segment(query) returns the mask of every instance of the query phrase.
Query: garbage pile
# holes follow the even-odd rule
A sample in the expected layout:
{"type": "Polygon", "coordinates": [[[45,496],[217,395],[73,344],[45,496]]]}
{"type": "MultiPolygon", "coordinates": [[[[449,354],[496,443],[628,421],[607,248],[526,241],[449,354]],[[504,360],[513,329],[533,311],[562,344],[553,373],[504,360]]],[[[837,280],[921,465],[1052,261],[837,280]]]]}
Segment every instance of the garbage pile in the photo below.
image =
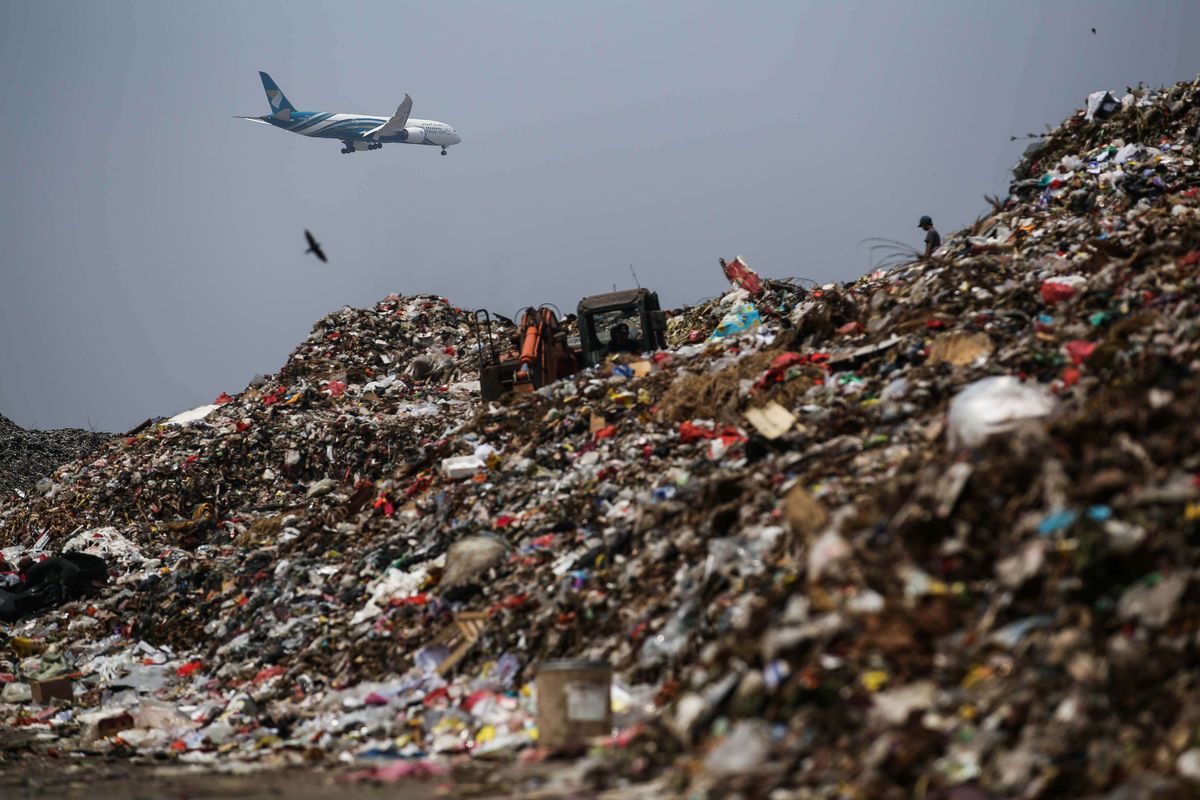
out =
{"type": "Polygon", "coordinates": [[[372,780],[440,774],[471,759],[539,760],[549,755],[536,731],[535,665],[550,659],[589,659],[613,666],[613,730],[561,777],[596,790],[647,781],[656,795],[881,798],[1193,797],[1200,788],[1200,431],[1200,329],[1200,82],[1133,93],[1108,114],[1072,115],[1026,161],[1011,194],[927,260],[811,291],[755,284],[742,261],[722,299],[672,316],[668,351],[623,356],[532,393],[480,404],[470,317],[437,297],[390,297],[370,310],[344,309],[322,320],[277,375],[106,446],[87,460],[60,467],[39,497],[0,506],[0,545],[8,562],[60,552],[89,552],[110,564],[110,588],[6,627],[0,718],[70,753],[141,753],[196,763],[358,762],[372,780]]]}
{"type": "Polygon", "coordinates": [[[15,494],[23,495],[31,490],[56,467],[93,451],[109,438],[111,434],[81,429],[25,430],[0,414],[0,496],[15,494]]]}

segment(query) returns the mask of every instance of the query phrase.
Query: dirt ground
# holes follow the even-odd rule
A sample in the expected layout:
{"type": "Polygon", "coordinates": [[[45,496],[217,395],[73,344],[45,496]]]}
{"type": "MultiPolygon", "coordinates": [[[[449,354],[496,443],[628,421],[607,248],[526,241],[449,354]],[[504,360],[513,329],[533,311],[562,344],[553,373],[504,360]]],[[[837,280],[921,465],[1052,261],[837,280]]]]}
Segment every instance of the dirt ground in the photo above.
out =
{"type": "MultiPolygon", "coordinates": [[[[588,761],[549,760],[532,763],[467,760],[455,766],[448,775],[384,781],[360,776],[373,765],[369,762],[350,765],[306,764],[191,764],[176,760],[110,752],[59,754],[24,731],[0,730],[0,800],[213,800],[224,797],[239,800],[331,800],[369,800],[386,797],[392,800],[417,800],[421,798],[525,798],[537,800],[620,798],[624,800],[653,800],[670,794],[657,782],[615,787],[610,783],[607,791],[597,791],[585,775],[588,761]]],[[[395,762],[381,761],[375,766],[384,767],[395,762]]]]}
{"type": "Polygon", "coordinates": [[[582,789],[550,788],[537,776],[538,769],[504,767],[426,778],[407,778],[392,782],[368,780],[346,781],[346,776],[362,768],[339,767],[330,769],[304,766],[282,767],[243,772],[216,772],[210,767],[148,761],[114,761],[91,759],[32,759],[5,763],[0,769],[0,796],[6,800],[203,800],[234,797],[238,800],[330,800],[369,800],[386,797],[392,800],[444,797],[450,798],[569,797],[593,797],[597,794],[582,789]]]}
{"type": "Polygon", "coordinates": [[[78,798],[140,800],[188,800],[206,798],[236,798],[243,800],[290,798],[297,800],[327,800],[335,795],[339,800],[365,800],[385,797],[400,800],[434,797],[464,797],[481,796],[441,779],[413,779],[391,783],[340,783],[335,779],[339,773],[302,768],[288,768],[242,774],[220,773],[176,766],[128,765],[121,767],[72,764],[68,763],[46,764],[44,768],[18,770],[0,777],[0,795],[9,800],[74,800],[78,798]]]}
{"type": "Polygon", "coordinates": [[[353,780],[354,773],[361,773],[371,765],[326,765],[218,766],[111,753],[65,755],[41,747],[22,731],[0,731],[0,797],[4,800],[109,800],[205,800],[211,798],[315,800],[367,800],[386,797],[397,800],[437,797],[474,798],[588,796],[568,790],[551,776],[571,771],[568,762],[550,762],[538,764],[490,764],[469,761],[445,776],[410,778],[387,782],[370,779],[353,780]]]}

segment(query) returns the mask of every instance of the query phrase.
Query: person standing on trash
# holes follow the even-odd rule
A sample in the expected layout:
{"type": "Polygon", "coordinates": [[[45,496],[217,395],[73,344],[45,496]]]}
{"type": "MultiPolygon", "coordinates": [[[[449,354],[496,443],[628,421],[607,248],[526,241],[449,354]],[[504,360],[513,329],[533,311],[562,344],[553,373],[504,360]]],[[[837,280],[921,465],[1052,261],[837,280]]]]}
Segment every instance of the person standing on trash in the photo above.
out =
{"type": "Polygon", "coordinates": [[[925,242],[926,247],[922,259],[930,259],[937,248],[940,247],[941,241],[940,234],[934,226],[930,216],[925,215],[920,218],[918,227],[926,231],[925,242]]]}

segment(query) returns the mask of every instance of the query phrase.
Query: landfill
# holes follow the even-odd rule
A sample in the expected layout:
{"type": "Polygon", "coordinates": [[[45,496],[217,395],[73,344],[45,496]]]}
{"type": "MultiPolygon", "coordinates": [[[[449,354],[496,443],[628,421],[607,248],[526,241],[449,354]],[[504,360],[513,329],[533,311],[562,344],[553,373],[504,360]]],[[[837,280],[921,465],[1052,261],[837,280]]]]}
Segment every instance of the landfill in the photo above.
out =
{"type": "Polygon", "coordinates": [[[26,430],[0,414],[0,497],[12,494],[24,495],[34,489],[38,481],[44,478],[59,465],[90,453],[110,438],[110,434],[82,429],[26,430]]]}
{"type": "Polygon", "coordinates": [[[9,563],[79,551],[109,563],[108,585],[2,628],[0,722],[27,738],[0,753],[6,769],[52,747],[59,761],[105,754],[208,768],[343,765],[347,781],[445,781],[465,764],[556,765],[510,793],[645,792],[645,796],[811,798],[1180,798],[1200,796],[1200,379],[1200,80],[1170,87],[1103,94],[1048,133],[1019,164],[1010,193],[926,259],[819,288],[762,280],[739,258],[724,296],[671,314],[666,351],[621,356],[533,392],[480,403],[473,315],[436,296],[390,296],[369,309],[342,309],[320,320],[280,371],[198,409],[122,436],[55,470],[33,495],[0,504],[0,551],[9,563]],[[558,658],[611,664],[613,729],[576,753],[556,753],[538,743],[535,668],[558,658]]]}

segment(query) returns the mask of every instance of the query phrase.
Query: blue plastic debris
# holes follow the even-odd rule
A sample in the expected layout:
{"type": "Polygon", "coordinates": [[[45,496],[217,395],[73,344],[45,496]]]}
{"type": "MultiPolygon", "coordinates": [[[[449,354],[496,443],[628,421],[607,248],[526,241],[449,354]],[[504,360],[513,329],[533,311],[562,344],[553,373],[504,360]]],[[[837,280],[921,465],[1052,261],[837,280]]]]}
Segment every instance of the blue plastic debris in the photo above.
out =
{"type": "Polygon", "coordinates": [[[1044,536],[1048,536],[1053,535],[1071,526],[1078,518],[1078,512],[1071,510],[1061,510],[1052,513],[1045,517],[1038,525],[1038,533],[1044,536]]]}

